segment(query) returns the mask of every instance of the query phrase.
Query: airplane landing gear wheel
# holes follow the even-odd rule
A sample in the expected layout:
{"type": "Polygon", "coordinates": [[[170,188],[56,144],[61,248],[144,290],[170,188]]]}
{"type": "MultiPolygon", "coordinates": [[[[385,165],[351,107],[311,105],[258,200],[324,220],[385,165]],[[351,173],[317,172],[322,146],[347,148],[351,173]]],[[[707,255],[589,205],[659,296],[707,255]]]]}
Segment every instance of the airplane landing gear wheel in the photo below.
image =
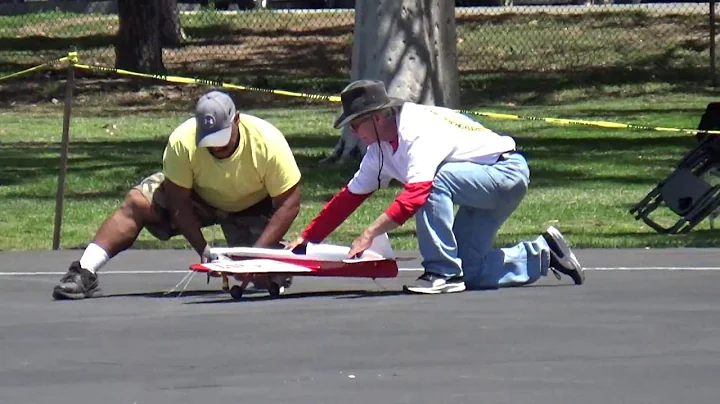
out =
{"type": "Polygon", "coordinates": [[[276,298],[280,296],[284,291],[285,288],[279,284],[275,282],[270,282],[268,289],[268,292],[270,296],[276,298]]]}
{"type": "Polygon", "coordinates": [[[242,298],[243,292],[242,288],[241,287],[237,285],[233,285],[230,289],[230,293],[231,297],[235,300],[239,300],[242,298]]]}

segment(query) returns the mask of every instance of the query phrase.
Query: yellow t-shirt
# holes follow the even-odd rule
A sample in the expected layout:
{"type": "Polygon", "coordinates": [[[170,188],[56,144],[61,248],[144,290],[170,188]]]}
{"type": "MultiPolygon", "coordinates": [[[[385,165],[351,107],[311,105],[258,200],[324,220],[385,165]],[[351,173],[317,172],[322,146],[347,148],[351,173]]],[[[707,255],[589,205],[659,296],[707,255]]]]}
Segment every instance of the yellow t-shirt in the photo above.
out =
{"type": "Polygon", "coordinates": [[[194,118],[189,119],[176,128],[170,136],[163,157],[163,170],[165,177],[181,187],[195,190],[204,201],[217,208],[230,212],[237,212],[245,209],[268,197],[278,196],[292,187],[300,180],[301,175],[289,145],[280,131],[268,122],[250,115],[241,114],[239,125],[239,146],[233,155],[224,159],[218,159],[211,155],[207,148],[197,148],[195,138],[196,123],[194,118]]]}

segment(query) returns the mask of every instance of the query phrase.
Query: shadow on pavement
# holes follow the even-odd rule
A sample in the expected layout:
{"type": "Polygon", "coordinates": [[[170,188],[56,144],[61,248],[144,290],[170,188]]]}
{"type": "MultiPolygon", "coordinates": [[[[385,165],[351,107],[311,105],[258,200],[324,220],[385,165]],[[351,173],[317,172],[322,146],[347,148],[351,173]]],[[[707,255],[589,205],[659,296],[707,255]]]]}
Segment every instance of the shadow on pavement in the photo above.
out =
{"type": "Polygon", "coordinates": [[[325,291],[307,292],[289,293],[276,298],[268,295],[262,291],[253,292],[259,296],[253,297],[246,297],[244,293],[242,300],[235,300],[228,295],[226,299],[186,302],[188,304],[206,304],[229,303],[239,303],[262,302],[272,300],[283,300],[309,298],[328,297],[334,297],[337,299],[353,299],[379,297],[393,296],[407,294],[401,290],[370,291],[364,290],[345,290],[341,291],[338,290],[334,291],[325,291]]]}

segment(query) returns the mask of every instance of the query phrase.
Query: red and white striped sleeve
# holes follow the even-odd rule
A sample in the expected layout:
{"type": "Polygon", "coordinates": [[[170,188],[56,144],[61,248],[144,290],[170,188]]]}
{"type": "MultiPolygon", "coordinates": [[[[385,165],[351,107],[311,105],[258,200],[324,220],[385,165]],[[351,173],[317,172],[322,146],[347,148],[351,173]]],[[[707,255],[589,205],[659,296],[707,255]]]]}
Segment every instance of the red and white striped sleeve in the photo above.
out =
{"type": "Polygon", "coordinates": [[[387,215],[398,224],[402,224],[412,217],[425,203],[432,189],[433,182],[436,172],[447,156],[451,154],[453,146],[450,142],[444,141],[440,132],[435,129],[439,126],[427,121],[424,125],[422,119],[404,119],[400,130],[416,134],[408,143],[407,152],[407,160],[405,189],[401,192],[386,210],[387,215]]]}
{"type": "Polygon", "coordinates": [[[325,205],[320,213],[310,222],[301,235],[306,241],[314,243],[320,243],[351,215],[372,193],[364,194],[355,194],[349,191],[347,186],[346,186],[338,193],[325,205]]]}
{"type": "Polygon", "coordinates": [[[386,209],[385,213],[396,223],[402,225],[415,214],[420,207],[425,204],[432,188],[433,181],[410,183],[406,185],[404,190],[399,194],[390,206],[386,209]]]}
{"type": "Polygon", "coordinates": [[[357,171],[347,185],[349,191],[355,194],[364,194],[371,193],[377,190],[378,186],[377,179],[380,167],[379,166],[380,152],[377,144],[373,144],[368,147],[357,171]]]}

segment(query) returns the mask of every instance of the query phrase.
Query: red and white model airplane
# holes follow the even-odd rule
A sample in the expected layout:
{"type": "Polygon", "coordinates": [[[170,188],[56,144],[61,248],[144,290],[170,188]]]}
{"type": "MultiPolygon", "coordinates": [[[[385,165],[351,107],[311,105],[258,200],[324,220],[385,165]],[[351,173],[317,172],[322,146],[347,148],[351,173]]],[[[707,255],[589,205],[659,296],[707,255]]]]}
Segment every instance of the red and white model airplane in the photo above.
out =
{"type": "Polygon", "coordinates": [[[219,258],[208,263],[191,265],[190,270],[207,274],[209,283],[210,277],[223,277],[223,289],[227,290],[229,286],[228,278],[231,277],[242,283],[228,289],[234,299],[239,300],[250,282],[256,276],[269,277],[268,293],[275,298],[284,292],[284,282],[288,277],[299,276],[344,277],[371,278],[393,278],[398,276],[398,266],[386,233],[374,239],[370,248],[357,258],[348,258],[350,247],[336,245],[307,243],[302,250],[299,246],[295,251],[286,250],[244,247],[232,247],[212,248],[210,252],[217,254],[219,258]]]}

